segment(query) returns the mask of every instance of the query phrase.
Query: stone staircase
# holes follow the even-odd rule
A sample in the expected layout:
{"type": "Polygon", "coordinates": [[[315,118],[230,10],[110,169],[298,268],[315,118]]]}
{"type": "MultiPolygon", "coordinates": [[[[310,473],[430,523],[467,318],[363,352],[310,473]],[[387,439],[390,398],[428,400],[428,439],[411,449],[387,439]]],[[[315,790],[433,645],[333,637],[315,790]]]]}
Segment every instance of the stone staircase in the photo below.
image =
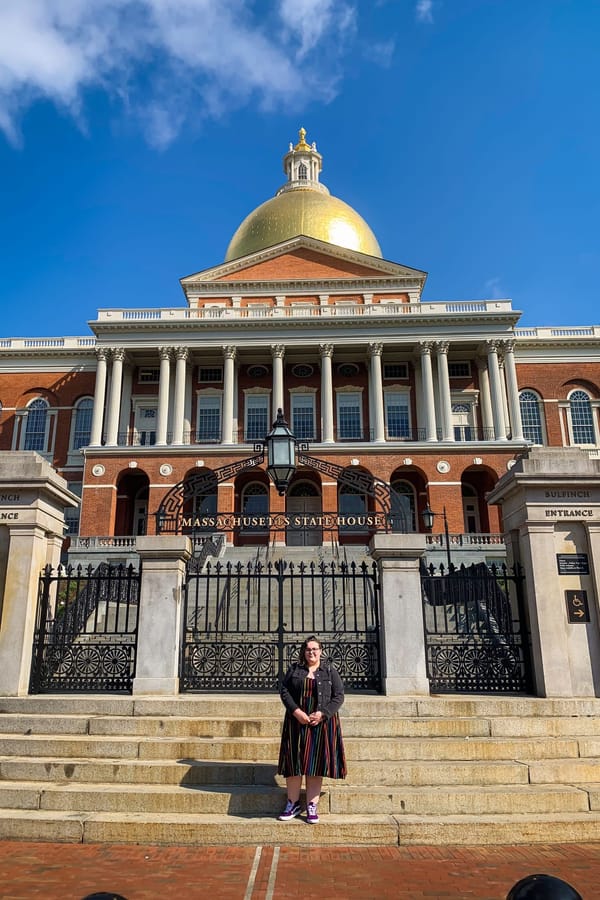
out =
{"type": "Polygon", "coordinates": [[[139,699],[102,695],[45,696],[0,699],[0,838],[73,842],[123,842],[189,844],[322,844],[339,845],[471,844],[600,841],[600,700],[560,700],[525,698],[394,698],[348,695],[342,717],[349,771],[346,782],[325,782],[320,806],[321,824],[313,827],[298,819],[286,824],[275,820],[285,799],[284,781],[275,774],[283,707],[275,696],[213,695],[139,699]]]}

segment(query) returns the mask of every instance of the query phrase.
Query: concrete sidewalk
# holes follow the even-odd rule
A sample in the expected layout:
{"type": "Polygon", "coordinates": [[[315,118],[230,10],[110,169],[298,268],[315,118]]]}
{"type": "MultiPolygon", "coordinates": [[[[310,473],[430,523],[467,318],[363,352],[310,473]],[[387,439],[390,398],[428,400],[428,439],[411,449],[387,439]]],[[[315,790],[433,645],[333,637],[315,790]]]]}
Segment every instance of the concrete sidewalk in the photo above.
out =
{"type": "Polygon", "coordinates": [[[600,843],[474,847],[319,847],[317,827],[313,847],[189,847],[99,844],[91,845],[0,841],[0,896],[5,900],[27,900],[38,897],[48,900],[79,900],[92,891],[112,891],[132,900],[184,900],[214,897],[226,900],[284,900],[312,895],[339,900],[382,898],[465,900],[504,900],[511,886],[525,875],[542,872],[560,877],[574,886],[586,900],[600,897],[600,843]]]}

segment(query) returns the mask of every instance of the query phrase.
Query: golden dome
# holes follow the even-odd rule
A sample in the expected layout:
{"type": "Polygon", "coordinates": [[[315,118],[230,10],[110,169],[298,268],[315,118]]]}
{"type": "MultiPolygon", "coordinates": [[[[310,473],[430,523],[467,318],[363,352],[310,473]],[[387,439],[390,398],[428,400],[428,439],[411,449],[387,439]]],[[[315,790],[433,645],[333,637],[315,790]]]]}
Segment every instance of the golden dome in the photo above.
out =
{"type": "Polygon", "coordinates": [[[227,250],[225,261],[230,261],[298,236],[303,235],[352,250],[381,258],[381,250],[373,232],[361,216],[345,202],[331,195],[325,186],[318,181],[322,158],[313,142],[311,147],[305,140],[306,131],[302,128],[299,133],[300,141],[294,148],[290,143],[290,148],[284,159],[284,169],[288,176],[288,180],[273,198],[266,201],[249,214],[235,232],[227,250]]]}

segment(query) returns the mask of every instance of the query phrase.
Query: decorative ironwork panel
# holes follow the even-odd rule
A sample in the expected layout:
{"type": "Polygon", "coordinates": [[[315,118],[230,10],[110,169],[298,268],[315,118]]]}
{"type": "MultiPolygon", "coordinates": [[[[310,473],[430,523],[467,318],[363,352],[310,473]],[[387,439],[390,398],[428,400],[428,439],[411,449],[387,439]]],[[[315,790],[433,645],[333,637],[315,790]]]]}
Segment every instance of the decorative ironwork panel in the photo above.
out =
{"type": "Polygon", "coordinates": [[[242,690],[275,691],[287,668],[297,658],[304,637],[314,633],[323,641],[324,653],[338,670],[348,690],[381,690],[379,635],[379,587],[376,565],[288,564],[282,561],[265,565],[220,564],[203,568],[191,559],[188,569],[185,597],[185,624],[181,666],[181,685],[183,691],[242,690]]]}
{"type": "Polygon", "coordinates": [[[104,562],[94,570],[90,567],[84,571],[81,566],[53,569],[48,565],[40,578],[30,686],[31,693],[69,692],[131,692],[135,672],[140,581],[139,574],[131,567],[112,567],[104,562]]]}
{"type": "Polygon", "coordinates": [[[482,563],[473,566],[435,570],[433,566],[422,570],[423,607],[427,670],[432,693],[529,693],[532,689],[529,637],[525,625],[523,593],[523,577],[516,569],[509,574],[507,568],[488,567],[482,563]]]}

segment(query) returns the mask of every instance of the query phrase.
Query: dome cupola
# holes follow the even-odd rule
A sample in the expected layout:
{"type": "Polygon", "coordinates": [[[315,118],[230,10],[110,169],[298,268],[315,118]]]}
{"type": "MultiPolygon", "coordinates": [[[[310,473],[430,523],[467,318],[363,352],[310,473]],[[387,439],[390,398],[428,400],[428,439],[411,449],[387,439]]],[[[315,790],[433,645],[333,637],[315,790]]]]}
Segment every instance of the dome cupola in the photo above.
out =
{"type": "Polygon", "coordinates": [[[305,128],[300,128],[298,142],[294,147],[290,142],[289,149],[283,159],[283,167],[287,180],[273,198],[262,204],[246,217],[236,231],[228,247],[225,261],[233,260],[300,235],[311,237],[345,248],[381,258],[382,254],[377,239],[363,218],[351,207],[338,198],[331,196],[326,186],[319,182],[319,178],[322,167],[322,156],[317,150],[316,143],[307,144],[305,128]]]}

